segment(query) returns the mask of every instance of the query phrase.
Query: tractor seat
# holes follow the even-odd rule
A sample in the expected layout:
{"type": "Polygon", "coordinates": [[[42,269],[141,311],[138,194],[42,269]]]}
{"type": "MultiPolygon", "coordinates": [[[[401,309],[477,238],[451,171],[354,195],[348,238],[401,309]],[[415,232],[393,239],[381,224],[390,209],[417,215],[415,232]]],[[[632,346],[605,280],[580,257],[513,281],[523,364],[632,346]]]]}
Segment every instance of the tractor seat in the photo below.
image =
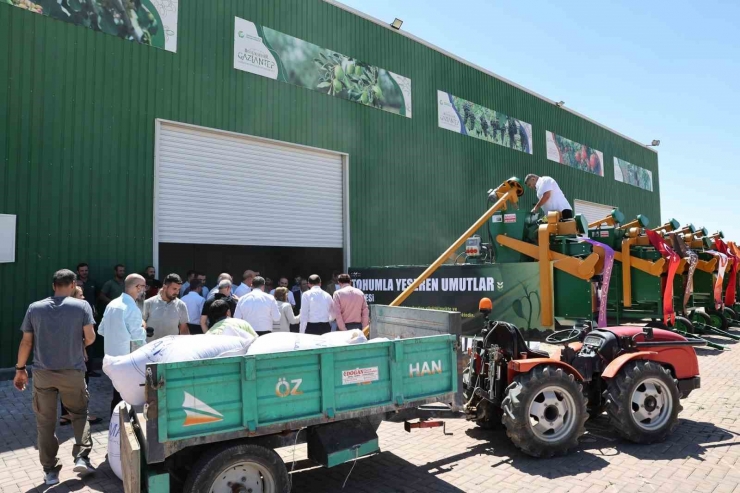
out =
{"type": "Polygon", "coordinates": [[[515,359],[519,359],[521,354],[526,352],[528,358],[550,358],[550,354],[545,351],[530,349],[527,345],[521,333],[517,327],[509,323],[501,322],[494,328],[492,336],[493,340],[492,342],[511,354],[515,359]]]}

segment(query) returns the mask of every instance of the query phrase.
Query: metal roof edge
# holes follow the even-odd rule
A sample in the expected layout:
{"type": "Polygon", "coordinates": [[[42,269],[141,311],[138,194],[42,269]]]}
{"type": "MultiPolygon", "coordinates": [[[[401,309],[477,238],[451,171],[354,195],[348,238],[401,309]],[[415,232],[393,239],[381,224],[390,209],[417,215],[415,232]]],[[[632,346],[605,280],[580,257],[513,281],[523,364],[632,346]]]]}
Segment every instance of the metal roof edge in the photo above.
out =
{"type": "MultiPolygon", "coordinates": [[[[393,29],[390,24],[346,5],[336,0],[322,0],[325,2],[372,22],[393,32],[399,34],[438,52],[461,63],[477,70],[538,98],[553,105],[557,102],[524,87],[510,80],[480,66],[464,59],[405,31],[393,29]]],[[[610,128],[582,114],[567,107],[561,107],[561,109],[581,118],[610,132],[657,154],[657,150],[621,133],[610,128]]]]}

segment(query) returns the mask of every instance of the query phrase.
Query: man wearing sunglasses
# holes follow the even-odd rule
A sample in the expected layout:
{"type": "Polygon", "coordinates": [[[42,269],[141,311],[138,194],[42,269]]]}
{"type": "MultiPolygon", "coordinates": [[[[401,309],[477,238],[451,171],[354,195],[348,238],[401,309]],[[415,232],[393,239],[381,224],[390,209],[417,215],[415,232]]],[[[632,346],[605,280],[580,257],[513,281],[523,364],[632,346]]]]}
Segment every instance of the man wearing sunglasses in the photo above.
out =
{"type": "MultiPolygon", "coordinates": [[[[145,278],[138,274],[131,274],[125,278],[123,294],[109,303],[105,310],[103,318],[98,328],[98,334],[104,337],[104,351],[106,355],[115,356],[122,356],[130,353],[130,343],[137,340],[146,341],[146,331],[143,325],[142,314],[136,302],[144,297],[147,287],[145,278]]],[[[118,392],[114,387],[111,405],[111,414],[122,398],[118,392]]]]}

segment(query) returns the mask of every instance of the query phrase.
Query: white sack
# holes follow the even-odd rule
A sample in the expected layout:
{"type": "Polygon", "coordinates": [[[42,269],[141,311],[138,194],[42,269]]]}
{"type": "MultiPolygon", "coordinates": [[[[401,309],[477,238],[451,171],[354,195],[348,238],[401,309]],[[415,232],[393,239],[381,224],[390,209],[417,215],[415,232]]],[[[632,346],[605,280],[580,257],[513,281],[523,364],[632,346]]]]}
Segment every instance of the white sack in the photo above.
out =
{"type": "Polygon", "coordinates": [[[260,336],[249,348],[247,355],[266,354],[306,349],[313,349],[330,346],[329,342],[321,336],[317,335],[285,332],[276,332],[260,336]]]}
{"type": "Polygon", "coordinates": [[[123,479],[120,452],[120,439],[121,433],[119,419],[119,411],[121,407],[126,405],[125,402],[120,402],[114,409],[109,422],[108,452],[108,462],[112,470],[117,477],[122,480],[123,479]]]}
{"type": "Polygon", "coordinates": [[[229,336],[222,336],[216,337],[201,334],[197,335],[175,335],[162,338],[149,343],[128,355],[120,356],[105,356],[103,363],[103,370],[110,378],[114,386],[124,400],[132,406],[143,405],[145,401],[145,393],[144,388],[146,364],[192,361],[219,357],[244,355],[252,342],[252,338],[229,336]]]}
{"type": "Polygon", "coordinates": [[[368,341],[362,330],[356,329],[339,331],[325,333],[321,337],[327,340],[328,344],[332,346],[364,343],[368,341]]]}

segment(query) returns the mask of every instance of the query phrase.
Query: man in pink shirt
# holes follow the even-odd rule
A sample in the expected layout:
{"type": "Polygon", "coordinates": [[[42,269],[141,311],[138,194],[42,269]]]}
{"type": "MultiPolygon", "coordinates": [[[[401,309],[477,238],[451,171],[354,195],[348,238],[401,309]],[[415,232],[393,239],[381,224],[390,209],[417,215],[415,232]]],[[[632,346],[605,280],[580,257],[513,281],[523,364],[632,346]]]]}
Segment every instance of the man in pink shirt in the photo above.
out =
{"type": "Polygon", "coordinates": [[[363,292],[351,285],[351,277],[347,274],[341,274],[337,277],[340,288],[333,293],[333,312],[336,318],[337,326],[338,330],[357,329],[362,329],[369,325],[369,309],[363,292]]]}

